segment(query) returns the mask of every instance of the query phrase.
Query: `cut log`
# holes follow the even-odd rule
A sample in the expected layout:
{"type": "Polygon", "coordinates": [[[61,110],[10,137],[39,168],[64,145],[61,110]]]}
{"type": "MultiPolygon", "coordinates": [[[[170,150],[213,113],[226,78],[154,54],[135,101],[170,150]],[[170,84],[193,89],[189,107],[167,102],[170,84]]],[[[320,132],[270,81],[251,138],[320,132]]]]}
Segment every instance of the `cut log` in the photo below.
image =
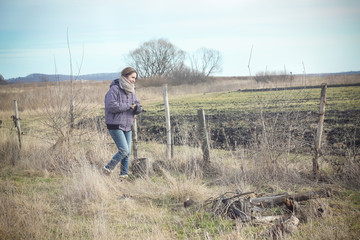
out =
{"type": "Polygon", "coordinates": [[[291,198],[295,201],[305,201],[310,199],[326,197],[330,197],[332,194],[332,190],[329,188],[325,188],[327,189],[323,189],[316,191],[311,191],[309,192],[292,195],[291,194],[291,198]]]}
{"type": "Polygon", "coordinates": [[[330,197],[331,195],[331,189],[327,188],[329,189],[322,189],[317,191],[313,191],[297,194],[291,195],[287,193],[285,193],[277,195],[250,199],[250,203],[256,206],[260,206],[268,208],[271,207],[283,205],[292,205],[291,202],[294,201],[298,202],[300,201],[304,201],[315,198],[330,197]]]}
{"type": "Polygon", "coordinates": [[[268,207],[272,207],[284,204],[284,200],[290,196],[288,193],[282,193],[284,194],[279,194],[271,196],[262,197],[258,198],[254,198],[250,199],[250,203],[255,205],[257,206],[268,207]]]}

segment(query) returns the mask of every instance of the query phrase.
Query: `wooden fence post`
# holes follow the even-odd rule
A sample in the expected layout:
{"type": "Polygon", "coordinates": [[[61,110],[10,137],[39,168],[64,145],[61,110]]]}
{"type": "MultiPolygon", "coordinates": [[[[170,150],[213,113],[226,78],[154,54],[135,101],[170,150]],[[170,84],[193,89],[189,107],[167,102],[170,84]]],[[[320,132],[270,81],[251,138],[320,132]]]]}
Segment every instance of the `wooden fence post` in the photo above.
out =
{"type": "Polygon", "coordinates": [[[320,155],[321,151],[320,150],[321,146],[321,142],[323,129],[325,116],[326,100],[326,93],[327,85],[328,84],[324,83],[321,86],[321,96],[320,105],[319,118],[318,122],[317,131],[315,139],[315,155],[313,159],[313,174],[315,179],[318,179],[319,175],[319,168],[318,159],[320,155]]]}
{"type": "Polygon", "coordinates": [[[172,124],[171,127],[171,159],[175,158],[174,157],[174,150],[175,134],[175,125],[172,124]]]}
{"type": "Polygon", "coordinates": [[[166,127],[167,144],[166,153],[166,157],[169,161],[171,158],[171,128],[170,117],[170,113],[168,99],[167,84],[164,84],[163,87],[163,94],[165,109],[166,127]]]}
{"type": "Polygon", "coordinates": [[[150,159],[146,158],[138,158],[138,136],[137,119],[139,115],[135,115],[134,122],[132,128],[132,147],[133,161],[131,162],[130,169],[132,173],[135,177],[139,177],[146,176],[150,173],[151,169],[150,159]]]}
{"type": "Polygon", "coordinates": [[[20,118],[19,119],[18,109],[17,100],[14,100],[14,106],[15,114],[16,115],[12,116],[15,126],[17,129],[19,145],[19,149],[21,149],[22,145],[21,135],[20,118]]]}
{"type": "Polygon", "coordinates": [[[138,138],[137,129],[137,118],[135,115],[134,122],[132,128],[132,141],[133,147],[132,145],[133,154],[133,158],[135,161],[138,157],[137,152],[138,148],[137,143],[138,138]]]}
{"type": "Polygon", "coordinates": [[[201,139],[201,146],[203,153],[203,159],[206,164],[210,163],[210,146],[208,134],[206,124],[205,114],[203,109],[199,109],[198,112],[199,130],[199,135],[201,139]]]}

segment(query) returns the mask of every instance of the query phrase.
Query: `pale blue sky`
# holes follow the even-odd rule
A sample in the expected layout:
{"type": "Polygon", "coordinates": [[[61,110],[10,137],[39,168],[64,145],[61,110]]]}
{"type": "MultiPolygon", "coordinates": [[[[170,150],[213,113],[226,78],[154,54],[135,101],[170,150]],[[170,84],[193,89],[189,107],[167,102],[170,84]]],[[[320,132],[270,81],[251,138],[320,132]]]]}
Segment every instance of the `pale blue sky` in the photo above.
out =
{"type": "Polygon", "coordinates": [[[201,47],[212,48],[221,52],[223,56],[223,72],[216,75],[229,76],[241,76],[249,74],[248,65],[250,50],[253,45],[253,50],[250,68],[253,75],[260,71],[281,71],[285,69],[294,73],[303,73],[304,67],[307,73],[354,71],[360,71],[360,0],[229,0],[181,0],[177,1],[165,0],[113,0],[0,0],[0,73],[7,79],[35,73],[55,74],[55,63],[58,74],[70,74],[69,55],[67,45],[67,30],[68,28],[74,73],[81,62],[83,52],[84,56],[81,74],[109,72],[118,72],[125,66],[124,56],[145,42],[153,39],[164,38],[186,52],[191,53],[201,47]]]}

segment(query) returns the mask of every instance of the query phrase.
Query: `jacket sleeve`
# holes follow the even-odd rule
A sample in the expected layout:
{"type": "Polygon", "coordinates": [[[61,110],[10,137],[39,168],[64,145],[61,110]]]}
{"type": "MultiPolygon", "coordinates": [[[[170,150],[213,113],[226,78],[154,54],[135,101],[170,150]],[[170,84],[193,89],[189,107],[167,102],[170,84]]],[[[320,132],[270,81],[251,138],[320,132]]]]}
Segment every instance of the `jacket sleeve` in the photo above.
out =
{"type": "Polygon", "coordinates": [[[119,90],[117,86],[112,86],[107,93],[105,97],[105,108],[107,108],[109,112],[114,113],[124,112],[130,110],[130,105],[127,103],[120,103],[118,100],[118,95],[120,94],[119,90]]]}

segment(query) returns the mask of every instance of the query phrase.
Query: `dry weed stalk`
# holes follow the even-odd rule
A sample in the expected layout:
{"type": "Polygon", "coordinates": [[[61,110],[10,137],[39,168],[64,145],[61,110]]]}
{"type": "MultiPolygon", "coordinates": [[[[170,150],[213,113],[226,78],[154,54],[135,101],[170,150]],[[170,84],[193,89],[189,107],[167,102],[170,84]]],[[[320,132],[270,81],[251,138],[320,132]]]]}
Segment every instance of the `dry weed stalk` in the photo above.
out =
{"type": "MultiPolygon", "coordinates": [[[[86,96],[83,90],[83,84],[81,80],[80,83],[76,84],[76,80],[80,75],[81,68],[83,60],[83,55],[79,66],[77,76],[74,77],[73,72],[73,67],[68,30],[67,33],[67,45],[69,53],[70,80],[69,84],[62,84],[58,81],[55,89],[49,89],[49,97],[50,101],[45,102],[46,119],[41,120],[43,124],[50,128],[57,138],[54,147],[61,146],[66,142],[70,148],[71,147],[75,128],[75,121],[76,121],[85,116],[89,115],[89,106],[86,101],[86,96]]],[[[55,64],[55,72],[57,72],[56,67],[56,61],[55,64]]]]}

